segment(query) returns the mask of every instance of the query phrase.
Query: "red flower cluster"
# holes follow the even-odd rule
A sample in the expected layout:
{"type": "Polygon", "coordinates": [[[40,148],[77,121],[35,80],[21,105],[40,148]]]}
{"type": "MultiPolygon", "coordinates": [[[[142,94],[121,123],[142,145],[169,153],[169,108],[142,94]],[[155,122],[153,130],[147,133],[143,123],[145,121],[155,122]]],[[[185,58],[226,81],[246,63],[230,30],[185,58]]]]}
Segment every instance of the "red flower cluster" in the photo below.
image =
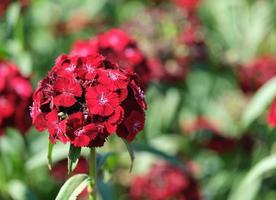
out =
{"type": "Polygon", "coordinates": [[[73,45],[71,52],[72,55],[85,56],[96,52],[101,54],[107,57],[111,62],[118,63],[120,67],[121,67],[129,71],[137,73],[140,76],[142,87],[145,88],[147,87],[148,83],[151,79],[151,71],[149,67],[146,59],[142,52],[138,49],[136,42],[126,33],[119,29],[112,29],[104,33],[100,34],[95,38],[85,41],[76,41],[73,45]]]}
{"type": "Polygon", "coordinates": [[[33,93],[31,84],[28,79],[22,76],[18,69],[16,65],[8,61],[0,60],[0,111],[1,109],[0,118],[0,135],[4,134],[4,129],[7,127],[12,127],[17,128],[20,132],[25,133],[31,125],[31,119],[29,115],[29,107],[31,103],[32,91],[33,93]]]}
{"type": "Polygon", "coordinates": [[[99,54],[93,54],[83,57],[66,55],[62,55],[57,58],[55,65],[46,78],[39,82],[38,87],[33,96],[33,105],[31,113],[35,127],[40,131],[48,129],[50,141],[54,144],[57,139],[64,143],[69,142],[75,146],[80,147],[91,147],[102,146],[109,135],[116,132],[118,136],[124,138],[128,141],[132,141],[138,132],[142,130],[144,126],[146,104],[144,98],[144,93],[137,84],[137,76],[133,73],[124,71],[116,65],[111,63],[103,56],[99,54]]]}
{"type": "Polygon", "coordinates": [[[136,177],[133,181],[130,188],[130,198],[128,199],[135,200],[139,200],[143,199],[152,200],[167,200],[171,199],[184,200],[200,200],[201,197],[196,181],[182,170],[174,166],[167,164],[156,164],[158,165],[153,165],[151,169],[147,175],[141,176],[136,177]]]}
{"type": "Polygon", "coordinates": [[[238,73],[238,77],[240,86],[245,93],[255,92],[258,89],[267,81],[276,75],[276,57],[269,56],[266,56],[258,58],[257,59],[240,67],[238,73]]]}

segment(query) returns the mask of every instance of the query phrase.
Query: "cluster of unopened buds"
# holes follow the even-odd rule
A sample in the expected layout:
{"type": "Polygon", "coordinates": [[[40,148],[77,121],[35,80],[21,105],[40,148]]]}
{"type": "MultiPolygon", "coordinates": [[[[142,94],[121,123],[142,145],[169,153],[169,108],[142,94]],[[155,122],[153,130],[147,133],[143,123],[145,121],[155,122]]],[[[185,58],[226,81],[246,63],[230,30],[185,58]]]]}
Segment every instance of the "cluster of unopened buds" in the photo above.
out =
{"type": "Polygon", "coordinates": [[[31,125],[31,119],[29,116],[29,107],[31,104],[32,90],[32,86],[28,79],[22,75],[19,71],[17,66],[13,63],[4,60],[0,60],[0,111],[1,109],[0,118],[0,135],[4,134],[4,128],[10,127],[18,129],[21,133],[25,133],[31,125]]]}
{"type": "Polygon", "coordinates": [[[132,141],[140,130],[144,127],[146,105],[143,92],[139,86],[138,78],[135,73],[124,70],[117,65],[107,60],[106,57],[96,53],[84,56],[72,55],[62,55],[57,58],[54,66],[45,79],[41,80],[33,96],[33,105],[31,114],[35,127],[40,131],[48,129],[50,141],[54,143],[58,140],[64,143],[69,142],[77,147],[95,147],[102,146],[106,140],[108,136],[114,133],[128,141],[132,141]]]}

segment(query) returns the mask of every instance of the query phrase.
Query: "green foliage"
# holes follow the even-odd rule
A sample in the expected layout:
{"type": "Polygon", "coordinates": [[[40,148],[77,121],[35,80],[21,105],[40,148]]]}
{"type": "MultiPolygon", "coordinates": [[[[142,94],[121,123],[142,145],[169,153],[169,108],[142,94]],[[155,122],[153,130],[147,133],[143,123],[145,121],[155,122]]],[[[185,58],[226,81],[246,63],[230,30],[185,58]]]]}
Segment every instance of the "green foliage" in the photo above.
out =
{"type": "Polygon", "coordinates": [[[80,156],[81,151],[81,147],[75,147],[75,146],[71,144],[70,147],[68,157],[68,174],[70,174],[75,168],[77,166],[78,160],[80,156]]]}
{"type": "Polygon", "coordinates": [[[126,147],[130,157],[131,162],[129,170],[131,173],[132,170],[135,157],[133,149],[132,144],[127,141],[124,139],[122,139],[126,147]]]}
{"type": "Polygon", "coordinates": [[[275,97],[276,95],[276,79],[274,78],[273,78],[260,88],[256,93],[249,103],[244,112],[241,118],[241,126],[243,130],[246,130],[251,123],[252,123],[264,112],[275,97]]]}
{"type": "Polygon", "coordinates": [[[88,175],[84,174],[78,174],[71,177],[71,178],[67,180],[61,188],[56,198],[56,200],[76,200],[78,195],[87,187],[89,180],[89,179],[88,175]]]}

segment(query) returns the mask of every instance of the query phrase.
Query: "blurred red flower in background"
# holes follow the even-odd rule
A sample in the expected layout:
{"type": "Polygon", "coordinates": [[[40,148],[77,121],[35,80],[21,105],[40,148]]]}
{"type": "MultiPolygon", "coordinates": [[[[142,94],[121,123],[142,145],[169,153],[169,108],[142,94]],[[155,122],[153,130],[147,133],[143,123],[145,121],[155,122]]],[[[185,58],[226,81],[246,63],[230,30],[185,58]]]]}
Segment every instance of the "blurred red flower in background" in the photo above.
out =
{"type": "Polygon", "coordinates": [[[208,55],[207,47],[205,42],[203,34],[201,30],[201,25],[200,21],[196,18],[192,19],[190,19],[189,22],[184,28],[180,36],[180,41],[184,43],[188,48],[189,52],[189,57],[194,60],[199,61],[204,61],[207,59],[208,55]]]}
{"type": "Polygon", "coordinates": [[[169,164],[155,164],[146,175],[140,176],[135,177],[131,183],[129,195],[129,199],[134,200],[148,199],[149,200],[167,200],[171,199],[186,200],[186,199],[191,200],[200,200],[201,197],[198,186],[195,180],[189,175],[184,171],[177,167],[169,164]]]}
{"type": "Polygon", "coordinates": [[[145,57],[138,47],[134,39],[132,38],[126,33],[119,29],[113,29],[101,34],[94,38],[84,41],[79,40],[74,43],[71,52],[72,55],[77,55],[82,56],[91,54],[97,52],[105,56],[112,62],[118,63],[120,67],[129,71],[137,73],[140,77],[141,83],[143,88],[146,88],[149,82],[152,78],[152,73],[147,61],[145,57]]]}
{"type": "Polygon", "coordinates": [[[32,89],[31,82],[30,84],[29,80],[20,73],[16,65],[8,61],[0,60],[0,111],[1,109],[0,118],[0,135],[4,133],[4,129],[7,127],[12,127],[18,129],[21,133],[25,133],[31,125],[31,119],[29,115],[29,106],[31,105],[32,89]]]}
{"type": "Polygon", "coordinates": [[[271,105],[268,112],[267,120],[268,124],[272,127],[276,127],[276,100],[275,98],[271,105]]]}
{"type": "Polygon", "coordinates": [[[248,63],[241,66],[238,70],[238,79],[241,89],[246,93],[254,92],[258,89],[267,81],[276,75],[276,57],[270,56],[264,56],[256,59],[248,63]]]}
{"type": "Polygon", "coordinates": [[[247,152],[251,152],[254,142],[251,137],[247,136],[246,135],[241,138],[234,138],[224,135],[217,124],[207,118],[203,116],[201,116],[192,121],[187,123],[187,122],[182,125],[182,129],[183,133],[190,134],[194,134],[194,133],[198,134],[199,145],[203,147],[214,151],[222,154],[231,152],[240,147],[245,151],[247,152]]]}
{"type": "MultiPolygon", "coordinates": [[[[13,1],[9,0],[1,0],[0,3],[0,17],[4,15],[10,5],[13,1]]],[[[18,2],[20,6],[23,11],[27,8],[30,3],[29,0],[19,0],[16,2],[18,2]]]]}
{"type": "Polygon", "coordinates": [[[0,18],[3,14],[4,16],[4,14],[6,11],[6,10],[11,2],[11,0],[1,0],[0,7],[0,18]]]}
{"type": "Polygon", "coordinates": [[[91,54],[85,57],[62,55],[57,58],[55,65],[46,78],[39,82],[38,87],[33,96],[33,105],[31,113],[35,127],[40,131],[48,129],[50,139],[53,144],[57,139],[64,143],[69,142],[75,146],[80,147],[91,147],[102,146],[109,135],[116,132],[118,136],[125,138],[128,141],[132,141],[138,133],[143,129],[144,125],[146,104],[144,98],[144,93],[138,85],[138,77],[134,73],[125,71],[109,61],[103,56],[99,54],[91,54]]]}
{"type": "Polygon", "coordinates": [[[69,177],[74,175],[77,174],[84,173],[84,174],[88,173],[88,169],[89,169],[87,160],[83,157],[80,157],[77,165],[73,172],[69,175],[68,176],[67,170],[67,166],[68,162],[67,159],[62,159],[64,160],[59,161],[53,165],[51,170],[50,173],[50,174],[56,182],[61,183],[65,182],[69,177]]]}
{"type": "Polygon", "coordinates": [[[175,4],[177,5],[189,13],[191,13],[195,12],[198,6],[199,6],[200,0],[174,0],[175,4]]]}

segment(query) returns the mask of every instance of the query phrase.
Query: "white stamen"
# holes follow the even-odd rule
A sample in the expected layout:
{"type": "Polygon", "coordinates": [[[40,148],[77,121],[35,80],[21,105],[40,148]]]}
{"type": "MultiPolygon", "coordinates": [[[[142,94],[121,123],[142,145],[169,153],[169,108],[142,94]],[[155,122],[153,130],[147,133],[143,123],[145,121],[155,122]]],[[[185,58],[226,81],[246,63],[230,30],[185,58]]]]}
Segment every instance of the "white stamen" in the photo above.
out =
{"type": "Polygon", "coordinates": [[[70,64],[66,69],[66,71],[73,72],[75,70],[76,66],[75,64],[70,64]]]}
{"type": "Polygon", "coordinates": [[[136,132],[138,132],[140,128],[141,124],[139,121],[136,121],[133,125],[133,130],[136,132]]]}
{"type": "Polygon", "coordinates": [[[89,73],[93,73],[95,70],[90,64],[86,64],[85,67],[87,72],[89,73]]]}
{"type": "Polygon", "coordinates": [[[102,93],[101,94],[98,100],[99,100],[99,104],[102,105],[106,104],[108,101],[108,100],[105,95],[106,94],[102,93]]]}
{"type": "Polygon", "coordinates": [[[114,73],[110,72],[108,72],[108,77],[112,80],[117,80],[118,79],[118,75],[114,73]]]}

